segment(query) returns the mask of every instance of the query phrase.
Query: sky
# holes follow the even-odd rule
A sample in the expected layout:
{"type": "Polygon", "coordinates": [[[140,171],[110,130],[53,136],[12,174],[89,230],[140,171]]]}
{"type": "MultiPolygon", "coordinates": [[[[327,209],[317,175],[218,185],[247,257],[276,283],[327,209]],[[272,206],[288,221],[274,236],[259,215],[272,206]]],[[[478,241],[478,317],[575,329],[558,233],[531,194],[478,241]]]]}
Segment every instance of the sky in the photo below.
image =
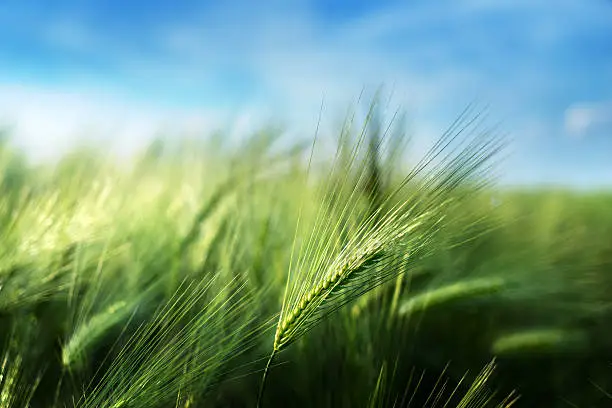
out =
{"type": "Polygon", "coordinates": [[[383,84],[393,101],[407,113],[415,146],[432,144],[473,99],[488,105],[492,124],[499,121],[512,142],[499,181],[508,184],[559,184],[581,187],[612,186],[612,0],[411,0],[332,0],[226,0],[222,1],[188,0],[1,0],[0,5],[0,123],[10,127],[14,141],[36,157],[50,157],[85,139],[136,150],[163,129],[206,132],[225,126],[229,135],[241,135],[271,120],[281,120],[297,132],[313,136],[322,101],[326,120],[334,124],[363,89],[374,90],[383,84]]]}

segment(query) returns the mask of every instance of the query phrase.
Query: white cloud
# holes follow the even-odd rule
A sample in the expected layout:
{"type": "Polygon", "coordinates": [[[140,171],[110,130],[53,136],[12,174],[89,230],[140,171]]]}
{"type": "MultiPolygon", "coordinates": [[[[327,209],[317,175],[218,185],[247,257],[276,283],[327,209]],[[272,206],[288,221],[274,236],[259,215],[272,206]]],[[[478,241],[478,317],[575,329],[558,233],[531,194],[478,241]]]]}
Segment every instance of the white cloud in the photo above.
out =
{"type": "Polygon", "coordinates": [[[612,132],[612,102],[602,102],[600,103],[585,103],[575,104],[566,109],[564,121],[566,132],[573,137],[583,137],[588,134],[594,128],[607,125],[612,132]]]}

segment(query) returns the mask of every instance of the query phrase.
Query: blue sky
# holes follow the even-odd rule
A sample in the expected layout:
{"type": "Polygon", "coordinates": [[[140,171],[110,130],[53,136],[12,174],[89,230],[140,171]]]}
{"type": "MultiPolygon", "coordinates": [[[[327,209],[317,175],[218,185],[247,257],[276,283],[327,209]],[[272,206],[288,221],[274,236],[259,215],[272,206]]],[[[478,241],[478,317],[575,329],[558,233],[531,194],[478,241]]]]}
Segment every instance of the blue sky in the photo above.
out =
{"type": "Polygon", "coordinates": [[[371,90],[382,84],[393,90],[393,101],[406,108],[417,146],[424,146],[436,139],[453,119],[474,97],[490,106],[492,121],[500,120],[513,141],[511,155],[502,169],[503,183],[559,183],[579,186],[612,185],[612,0],[466,0],[376,1],[272,0],[265,1],[127,0],[2,0],[0,10],[0,120],[14,125],[15,139],[36,155],[50,155],[83,138],[103,140],[131,148],[140,146],[160,127],[188,130],[205,129],[232,122],[232,135],[252,128],[271,118],[279,118],[306,134],[313,132],[323,94],[329,121],[355,100],[364,86],[371,90]]]}

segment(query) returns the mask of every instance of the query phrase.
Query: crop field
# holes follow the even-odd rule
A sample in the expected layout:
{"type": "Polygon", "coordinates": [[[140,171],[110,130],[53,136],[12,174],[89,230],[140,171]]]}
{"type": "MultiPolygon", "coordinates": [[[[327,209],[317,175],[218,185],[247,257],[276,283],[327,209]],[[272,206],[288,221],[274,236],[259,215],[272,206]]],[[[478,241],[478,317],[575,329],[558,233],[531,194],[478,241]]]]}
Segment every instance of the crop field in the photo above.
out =
{"type": "Polygon", "coordinates": [[[468,107],[427,152],[413,159],[410,140],[391,119],[384,126],[373,120],[375,108],[362,124],[350,115],[334,135],[313,134],[311,139],[292,142],[275,128],[263,129],[235,146],[220,137],[158,140],[129,160],[119,160],[93,147],[77,147],[53,164],[33,164],[6,139],[1,145],[0,246],[0,407],[154,408],[159,407],[612,407],[612,192],[503,187],[496,184],[497,162],[504,156],[506,141],[487,129],[478,112],[468,107]]]}

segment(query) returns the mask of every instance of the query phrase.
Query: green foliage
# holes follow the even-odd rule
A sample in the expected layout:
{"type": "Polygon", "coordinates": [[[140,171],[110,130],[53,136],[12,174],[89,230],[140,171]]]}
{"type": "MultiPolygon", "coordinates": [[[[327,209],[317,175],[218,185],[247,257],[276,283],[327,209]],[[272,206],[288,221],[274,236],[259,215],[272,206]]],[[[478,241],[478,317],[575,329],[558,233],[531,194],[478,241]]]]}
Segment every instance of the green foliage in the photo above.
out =
{"type": "Polygon", "coordinates": [[[127,163],[88,148],[75,149],[53,165],[33,166],[4,139],[0,148],[0,244],[0,340],[4,346],[0,371],[0,407],[250,407],[255,406],[412,407],[609,406],[612,387],[612,333],[610,329],[612,281],[612,194],[559,191],[505,191],[491,185],[491,164],[503,143],[486,129],[481,114],[469,107],[424,157],[406,166],[404,147],[411,148],[399,113],[393,113],[396,126],[385,126],[378,99],[359,130],[351,113],[335,141],[337,150],[326,150],[327,135],[288,146],[279,128],[258,131],[241,146],[231,146],[221,135],[205,140],[159,139],[127,163]]]}

